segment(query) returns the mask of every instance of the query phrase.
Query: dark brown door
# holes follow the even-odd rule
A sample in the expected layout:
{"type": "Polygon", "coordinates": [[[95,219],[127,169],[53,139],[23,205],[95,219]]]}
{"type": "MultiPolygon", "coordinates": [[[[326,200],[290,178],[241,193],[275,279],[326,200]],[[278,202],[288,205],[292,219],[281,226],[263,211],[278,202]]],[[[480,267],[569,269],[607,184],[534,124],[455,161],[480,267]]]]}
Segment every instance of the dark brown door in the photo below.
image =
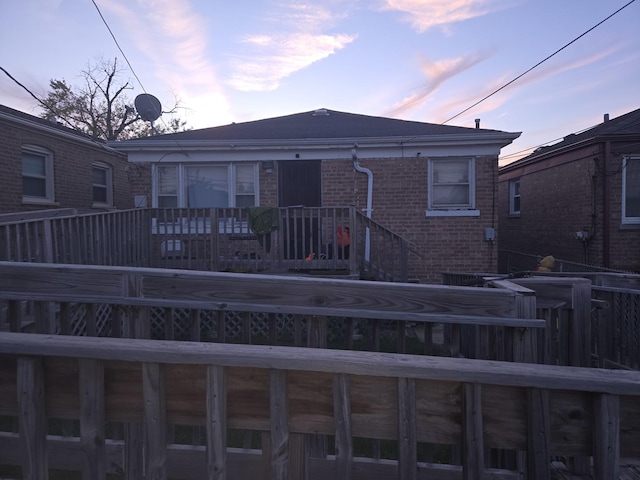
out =
{"type": "Polygon", "coordinates": [[[278,165],[279,207],[295,206],[316,207],[321,206],[321,161],[297,161],[280,161],[278,165]]]}
{"type": "MultiPolygon", "coordinates": [[[[280,161],[278,165],[279,207],[321,207],[321,161],[304,161],[296,160],[294,161],[280,161]]],[[[295,214],[292,214],[287,223],[284,237],[285,245],[285,255],[290,259],[302,259],[313,252],[318,252],[321,233],[317,222],[311,221],[310,217],[299,212],[295,214]]]]}

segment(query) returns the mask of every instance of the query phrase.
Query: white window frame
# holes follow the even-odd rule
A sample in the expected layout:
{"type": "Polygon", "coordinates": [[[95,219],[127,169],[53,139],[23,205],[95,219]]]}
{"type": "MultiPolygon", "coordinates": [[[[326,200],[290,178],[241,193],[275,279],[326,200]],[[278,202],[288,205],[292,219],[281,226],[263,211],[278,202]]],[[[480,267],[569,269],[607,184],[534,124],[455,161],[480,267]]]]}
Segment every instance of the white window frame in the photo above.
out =
{"type": "Polygon", "coordinates": [[[509,215],[519,216],[521,212],[521,191],[520,193],[521,186],[521,182],[520,178],[509,180],[509,215]],[[516,210],[516,197],[518,200],[518,207],[516,210]],[[516,184],[517,186],[517,194],[516,191],[516,184]]]}
{"type": "Polygon", "coordinates": [[[424,214],[428,217],[451,216],[480,216],[480,211],[476,209],[476,192],[475,157],[436,157],[428,159],[428,208],[424,214]],[[464,160],[468,162],[468,173],[469,203],[465,205],[434,205],[433,195],[434,187],[434,165],[438,163],[445,163],[449,161],[459,161],[464,160]]]}
{"type": "Polygon", "coordinates": [[[627,155],[623,157],[622,174],[622,224],[640,225],[640,216],[627,216],[627,207],[626,203],[627,195],[627,166],[629,162],[640,162],[640,154],[636,154],[632,155],[627,155]]]}
{"type": "Polygon", "coordinates": [[[235,162],[233,163],[211,163],[195,164],[191,163],[177,164],[154,164],[152,173],[153,177],[153,184],[152,188],[153,192],[152,204],[153,208],[158,208],[158,199],[159,195],[158,188],[158,167],[173,167],[177,168],[177,208],[188,208],[188,197],[186,177],[186,169],[191,167],[220,166],[227,167],[227,180],[229,200],[229,204],[227,208],[236,208],[237,195],[245,195],[236,191],[237,184],[235,166],[241,166],[252,165],[254,170],[254,206],[260,205],[259,192],[259,166],[258,162],[235,162]]]}
{"type": "MultiPolygon", "coordinates": [[[[23,190],[23,202],[28,203],[50,204],[55,203],[54,190],[54,177],[53,154],[52,152],[44,148],[34,145],[23,145],[21,151],[21,170],[22,168],[22,153],[26,153],[42,157],[45,164],[45,197],[25,195],[23,190]]],[[[25,176],[23,171],[21,171],[21,179],[25,176]]],[[[31,176],[32,179],[37,177],[31,176]]]]}
{"type": "Polygon", "coordinates": [[[108,164],[101,162],[97,162],[92,165],[92,194],[93,206],[97,206],[99,207],[104,206],[109,207],[113,206],[113,180],[112,167],[108,164]],[[105,171],[106,173],[105,179],[106,183],[105,185],[99,184],[95,184],[93,181],[93,169],[97,169],[105,171]],[[93,190],[93,189],[97,187],[106,189],[106,202],[96,201],[93,190]]]}

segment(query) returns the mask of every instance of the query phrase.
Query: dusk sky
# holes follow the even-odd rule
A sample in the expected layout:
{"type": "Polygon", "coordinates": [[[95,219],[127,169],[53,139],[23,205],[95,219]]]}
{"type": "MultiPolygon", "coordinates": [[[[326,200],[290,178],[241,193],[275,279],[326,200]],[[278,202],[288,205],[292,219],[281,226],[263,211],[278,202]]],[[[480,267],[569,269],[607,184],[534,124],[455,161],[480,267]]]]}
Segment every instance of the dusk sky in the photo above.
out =
{"type": "MultiPolygon", "coordinates": [[[[303,112],[320,108],[441,124],[515,78],[626,5],[630,0],[127,0],[95,0],[145,90],[131,72],[91,0],[2,0],[0,7],[0,65],[36,95],[45,97],[50,79],[55,78],[76,84],[81,71],[98,58],[118,59],[123,78],[131,82],[130,100],[143,91],[156,95],[167,108],[178,98],[185,109],[179,113],[194,129],[303,112]]],[[[630,5],[525,76],[447,124],[474,127],[474,118],[481,118],[481,127],[524,133],[502,152],[501,166],[534,148],[600,123],[607,112],[613,118],[640,107],[640,0],[630,5]]],[[[38,116],[37,102],[0,70],[0,103],[38,116]]]]}

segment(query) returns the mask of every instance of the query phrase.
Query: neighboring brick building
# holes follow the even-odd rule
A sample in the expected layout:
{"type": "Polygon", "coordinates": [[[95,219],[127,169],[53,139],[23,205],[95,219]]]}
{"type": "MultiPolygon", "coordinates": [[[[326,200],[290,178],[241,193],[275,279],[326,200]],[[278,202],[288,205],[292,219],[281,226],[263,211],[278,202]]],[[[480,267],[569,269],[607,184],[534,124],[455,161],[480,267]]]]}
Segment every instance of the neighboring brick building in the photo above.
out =
{"type": "Polygon", "coordinates": [[[96,141],[79,132],[31,115],[0,105],[0,167],[2,171],[0,178],[0,213],[66,208],[74,208],[80,211],[90,211],[132,208],[133,204],[127,172],[128,163],[125,155],[107,147],[104,142],[96,141]]]}
{"type": "Polygon", "coordinates": [[[604,122],[582,133],[570,135],[557,144],[539,149],[529,156],[501,168],[499,172],[499,201],[500,249],[535,255],[553,255],[564,260],[630,271],[640,271],[640,109],[612,119],[605,115],[604,122]]]}
{"type": "Polygon", "coordinates": [[[242,207],[258,205],[273,206],[355,206],[364,211],[370,210],[372,219],[407,239],[421,251],[423,260],[410,266],[410,274],[424,282],[440,282],[440,271],[497,271],[497,247],[492,239],[497,227],[495,196],[497,185],[497,159],[501,148],[511,143],[520,134],[493,130],[440,125],[353,114],[320,109],[314,111],[274,118],[133,140],[109,143],[114,148],[127,154],[141,181],[132,187],[137,199],[147,198],[149,207],[242,207]]]}

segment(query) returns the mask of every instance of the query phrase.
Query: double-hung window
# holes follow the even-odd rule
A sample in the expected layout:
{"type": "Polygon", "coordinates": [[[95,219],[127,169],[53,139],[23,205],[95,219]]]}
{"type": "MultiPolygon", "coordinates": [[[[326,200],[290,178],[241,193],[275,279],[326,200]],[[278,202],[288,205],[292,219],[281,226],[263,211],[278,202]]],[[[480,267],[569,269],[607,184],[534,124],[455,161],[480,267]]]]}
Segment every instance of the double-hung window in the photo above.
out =
{"type": "Polygon", "coordinates": [[[514,216],[520,215],[521,196],[520,193],[520,179],[516,179],[509,181],[509,214],[514,216]]]}
{"type": "Polygon", "coordinates": [[[188,207],[195,208],[250,207],[257,205],[257,178],[258,174],[257,165],[252,163],[238,163],[236,164],[175,165],[156,165],[155,170],[155,179],[154,183],[155,195],[155,206],[162,208],[188,207]]]}
{"type": "Polygon", "coordinates": [[[22,173],[23,195],[23,201],[27,202],[42,203],[54,203],[54,185],[53,156],[51,152],[43,148],[36,146],[27,145],[22,147],[22,173]]]}
{"type": "Polygon", "coordinates": [[[475,208],[475,158],[459,158],[433,158],[428,161],[428,205],[427,216],[476,216],[480,214],[475,208]]]}
{"type": "Polygon", "coordinates": [[[623,184],[622,221],[623,224],[640,224],[640,155],[631,155],[623,157],[623,165],[622,186],[623,184]]]}
{"type": "Polygon", "coordinates": [[[92,179],[93,201],[93,205],[104,206],[113,206],[113,201],[112,174],[112,170],[109,165],[101,163],[97,163],[92,166],[92,179]]]}

